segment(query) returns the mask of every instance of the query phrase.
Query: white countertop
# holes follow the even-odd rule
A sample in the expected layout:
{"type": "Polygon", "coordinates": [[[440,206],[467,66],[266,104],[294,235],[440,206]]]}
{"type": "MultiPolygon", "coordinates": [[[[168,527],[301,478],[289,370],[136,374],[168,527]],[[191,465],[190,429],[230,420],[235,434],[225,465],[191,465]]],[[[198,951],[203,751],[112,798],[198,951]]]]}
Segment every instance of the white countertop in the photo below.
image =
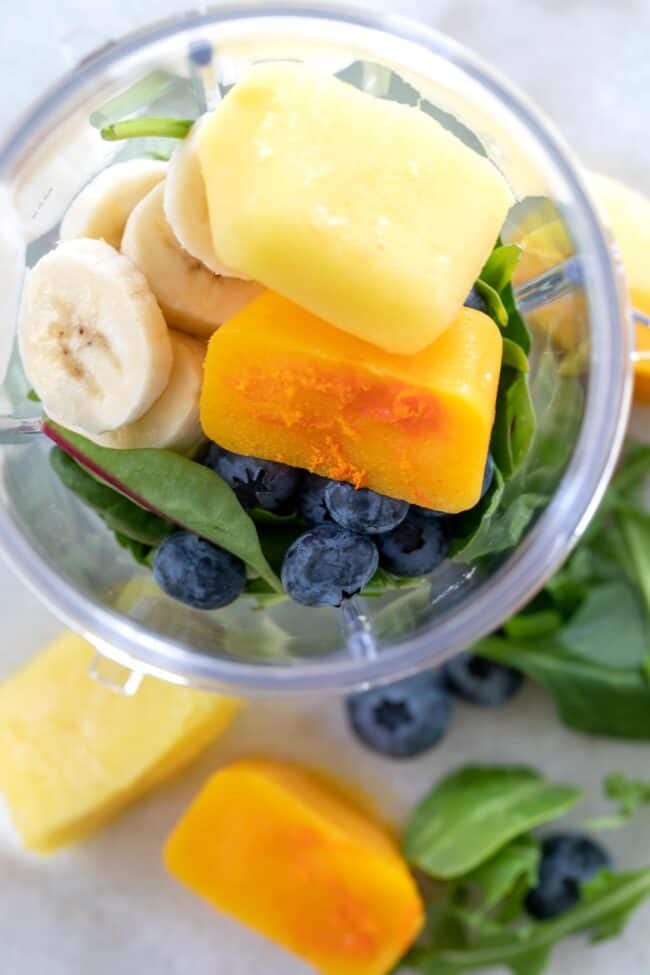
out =
{"type": "MultiPolygon", "coordinates": [[[[326,700],[317,705],[254,704],[227,738],[177,783],[139,804],[96,838],[51,860],[40,860],[20,853],[0,812],[0,942],[1,975],[114,975],[115,971],[164,975],[251,975],[307,975],[306,967],[212,910],[166,877],[160,863],[160,846],[170,827],[215,764],[264,748],[265,752],[332,767],[382,800],[389,814],[402,816],[426,787],[446,769],[467,761],[532,763],[556,778],[580,783],[596,801],[602,774],[615,768],[648,777],[650,746],[614,744],[571,734],[559,726],[548,698],[528,685],[522,695],[503,712],[482,712],[458,706],[452,732],[441,747],[415,762],[390,765],[364,752],[347,733],[337,701],[326,700]]],[[[605,4],[586,0],[498,0],[401,0],[401,12],[416,15],[479,51],[527,91],[555,121],[583,161],[650,193],[650,111],[649,2],[641,0],[605,4]]],[[[41,88],[90,49],[145,20],[133,14],[133,0],[19,0],[4,0],[2,14],[3,44],[1,122],[5,125],[41,88]]],[[[548,975],[644,975],[650,971],[650,902],[638,912],[623,938],[588,950],[579,938],[564,945],[555,953],[548,975]]],[[[60,628],[32,595],[0,563],[0,611],[3,621],[0,673],[7,673],[60,628]]],[[[608,841],[623,867],[650,860],[650,817],[608,841]]],[[[161,17],[186,8],[186,0],[158,0],[151,12],[161,17]]],[[[375,5],[395,10],[396,2],[375,5]]]]}

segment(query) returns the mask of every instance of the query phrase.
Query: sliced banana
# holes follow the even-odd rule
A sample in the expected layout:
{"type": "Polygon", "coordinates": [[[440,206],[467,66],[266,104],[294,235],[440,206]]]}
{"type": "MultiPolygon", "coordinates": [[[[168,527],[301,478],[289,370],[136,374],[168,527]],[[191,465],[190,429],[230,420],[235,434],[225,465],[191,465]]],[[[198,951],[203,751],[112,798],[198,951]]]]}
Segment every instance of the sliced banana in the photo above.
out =
{"type": "Polygon", "coordinates": [[[119,249],[126,222],[131,211],[150,190],[165,178],[167,163],[145,159],[132,159],[108,167],[98,174],[79,194],[72,202],[61,223],[60,236],[62,240],[85,238],[103,239],[114,247],[119,249]]]}
{"type": "Polygon", "coordinates": [[[116,449],[163,448],[179,451],[189,450],[197,446],[203,437],[199,412],[200,395],[203,378],[203,364],[206,352],[205,343],[179,332],[169,331],[173,354],[173,363],[169,382],[162,394],[145,415],[135,422],[108,433],[92,437],[98,444],[116,449]]]}
{"type": "Polygon", "coordinates": [[[179,143],[168,165],[168,171],[165,184],[164,205],[166,217],[178,241],[188,254],[200,261],[215,274],[237,278],[237,273],[229,269],[218,259],[213,247],[207,200],[198,151],[201,132],[206,115],[195,123],[187,137],[179,143]]]}
{"type": "Polygon", "coordinates": [[[131,261],[102,240],[81,239],[64,242],[43,257],[27,275],[23,289],[18,328],[19,347],[25,370],[49,417],[65,426],[80,428],[96,434],[116,429],[143,417],[167,386],[172,366],[172,348],[165,320],[143,275],[131,261]]]}
{"type": "Polygon", "coordinates": [[[180,247],[166,218],[164,210],[164,184],[153,189],[135,208],[128,219],[122,242],[122,250],[143,272],[170,326],[204,339],[208,339],[219,326],[260,293],[261,287],[255,283],[215,275],[180,247]]]}

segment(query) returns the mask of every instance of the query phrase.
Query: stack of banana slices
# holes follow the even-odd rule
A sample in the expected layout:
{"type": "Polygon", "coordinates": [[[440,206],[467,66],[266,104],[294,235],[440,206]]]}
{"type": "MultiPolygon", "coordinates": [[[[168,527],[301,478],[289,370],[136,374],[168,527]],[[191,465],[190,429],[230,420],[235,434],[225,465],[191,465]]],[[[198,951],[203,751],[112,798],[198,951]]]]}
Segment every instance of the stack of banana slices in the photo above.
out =
{"type": "Polygon", "coordinates": [[[150,447],[189,451],[201,442],[199,404],[206,342],[215,330],[260,292],[258,284],[238,278],[220,263],[212,247],[207,204],[197,150],[201,127],[199,121],[168,163],[141,158],[114,164],[100,173],[74,200],[62,221],[58,246],[40,260],[26,276],[19,318],[19,346],[24,368],[49,417],[103,445],[121,449],[150,447]]]}

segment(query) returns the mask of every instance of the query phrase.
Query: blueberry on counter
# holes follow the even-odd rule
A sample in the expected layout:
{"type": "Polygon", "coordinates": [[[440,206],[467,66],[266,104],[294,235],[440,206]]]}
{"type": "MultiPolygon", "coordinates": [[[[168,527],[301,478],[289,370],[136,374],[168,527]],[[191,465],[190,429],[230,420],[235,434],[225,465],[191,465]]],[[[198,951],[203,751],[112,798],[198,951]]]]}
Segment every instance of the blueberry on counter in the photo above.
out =
{"type": "Polygon", "coordinates": [[[464,306],[470,308],[480,311],[486,314],[489,314],[489,310],[487,304],[479,292],[476,287],[472,287],[464,303],[464,306]]]}
{"type": "Polygon", "coordinates": [[[246,572],[244,564],[238,557],[188,531],[177,531],[161,543],[154,556],[153,572],[156,582],[166,594],[183,603],[198,609],[209,610],[223,607],[235,601],[246,588],[246,572]]]}
{"type": "Polygon", "coordinates": [[[376,752],[394,758],[412,758],[436,745],[447,732],[452,714],[452,701],[437,671],[428,671],[389,685],[382,686],[349,696],[346,703],[349,720],[354,731],[363,743],[376,752]]]}
{"type": "Polygon", "coordinates": [[[612,865],[609,855],[600,845],[584,834],[572,833],[549,836],[544,839],[542,844],[537,886],[530,890],[526,898],[525,905],[529,914],[536,919],[546,920],[564,913],[580,901],[580,884],[590,879],[602,870],[612,865]]]}
{"type": "Polygon", "coordinates": [[[284,558],[281,575],[283,585],[288,595],[297,602],[307,606],[341,605],[343,600],[356,594],[370,581],[378,566],[378,556],[376,546],[370,538],[351,532],[334,524],[319,526],[303,534],[291,545],[284,558]]]}
{"type": "Polygon", "coordinates": [[[302,478],[303,470],[281,463],[237,454],[220,447],[216,444],[211,444],[204,463],[216,472],[232,487],[241,503],[245,508],[260,508],[278,514],[287,514],[295,510],[295,500],[302,478]]]}
{"type": "Polygon", "coordinates": [[[373,534],[387,532],[401,523],[406,516],[409,509],[408,502],[395,499],[379,494],[367,488],[356,489],[352,484],[345,482],[331,481],[325,491],[326,503],[332,517],[336,523],[349,530],[373,534]]]}
{"type": "Polygon", "coordinates": [[[395,575],[405,577],[415,577],[429,573],[445,559],[448,551],[448,541],[445,523],[442,519],[429,519],[421,517],[416,513],[410,512],[407,516],[397,527],[386,533],[376,536],[376,541],[380,556],[380,564],[395,575]]]}
{"type": "Polygon", "coordinates": [[[307,473],[304,478],[298,500],[298,510],[301,516],[311,525],[315,525],[332,522],[332,517],[327,507],[324,493],[331,482],[328,478],[311,473],[307,473]]]}
{"type": "Polygon", "coordinates": [[[521,672],[499,663],[468,652],[457,655],[446,663],[443,669],[446,680],[452,692],[469,703],[484,707],[499,707],[508,702],[521,687],[523,680],[521,672]]]}

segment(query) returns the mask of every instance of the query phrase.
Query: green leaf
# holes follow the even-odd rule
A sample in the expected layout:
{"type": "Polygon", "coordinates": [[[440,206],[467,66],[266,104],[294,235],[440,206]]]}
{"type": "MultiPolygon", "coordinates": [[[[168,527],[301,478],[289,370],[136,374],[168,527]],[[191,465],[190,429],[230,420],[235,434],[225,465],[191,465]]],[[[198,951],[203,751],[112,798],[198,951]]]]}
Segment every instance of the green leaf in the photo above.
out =
{"type": "Polygon", "coordinates": [[[502,330],[508,328],[508,313],[500,295],[492,286],[479,278],[475,284],[476,289],[486,303],[488,309],[488,313],[502,330]]]}
{"type": "Polygon", "coordinates": [[[585,824],[585,828],[596,829],[612,829],[619,828],[627,823],[641,807],[650,804],[650,782],[631,778],[621,772],[614,772],[606,776],[603,785],[603,790],[606,797],[616,803],[619,811],[608,816],[590,820],[585,824]]]}
{"type": "Polygon", "coordinates": [[[617,874],[605,871],[582,887],[582,899],[575,907],[556,919],[531,923],[522,934],[515,929],[483,937],[476,943],[467,947],[447,948],[416,947],[409,952],[403,961],[405,967],[430,975],[462,975],[503,965],[515,975],[541,975],[552,947],[563,939],[581,932],[590,932],[594,942],[619,933],[632,912],[650,893],[650,868],[640,870],[617,874]]]}
{"type": "Polygon", "coordinates": [[[503,477],[498,467],[495,467],[492,485],[481,501],[472,509],[457,516],[453,522],[453,535],[450,541],[449,556],[462,562],[471,562],[482,555],[491,551],[492,543],[492,521],[500,507],[505,485],[503,477]]]}
{"type": "Polygon", "coordinates": [[[192,128],[195,120],[164,117],[139,117],[111,123],[100,130],[101,137],[108,141],[119,141],[133,138],[148,137],[156,137],[184,139],[192,128]]]}
{"type": "Polygon", "coordinates": [[[491,439],[491,452],[495,463],[501,472],[505,480],[509,480],[521,466],[527,457],[534,437],[536,421],[527,375],[504,365],[500,376],[495,419],[491,439]]]}
{"type": "Polygon", "coordinates": [[[37,403],[41,402],[40,398],[34,389],[30,389],[26,395],[26,399],[31,402],[37,403]]]}
{"type": "Polygon", "coordinates": [[[497,245],[493,250],[478,277],[499,293],[503,291],[511,280],[517,264],[521,256],[522,250],[520,246],[516,244],[497,245]]]}
{"type": "Polygon", "coordinates": [[[638,598],[628,583],[624,579],[595,585],[590,588],[583,602],[571,619],[556,636],[560,644],[574,656],[598,663],[608,668],[640,668],[647,649],[646,634],[646,621],[638,598]]]}
{"type": "Polygon", "coordinates": [[[283,592],[281,583],[264,556],[255,524],[243,509],[232,489],[217,474],[198,463],[167,450],[154,449],[118,450],[101,447],[51,421],[43,423],[44,432],[79,463],[113,488],[153,513],[187,529],[237,555],[279,592],[283,592]]]}
{"type": "Polygon", "coordinates": [[[646,512],[632,509],[624,509],[616,512],[614,517],[616,526],[621,535],[627,554],[627,573],[632,582],[636,585],[645,605],[646,614],[650,614],[650,514],[646,512]]]}
{"type": "Polygon", "coordinates": [[[562,720],[570,727],[586,733],[624,739],[650,740],[650,687],[641,669],[617,669],[595,662],[571,656],[553,637],[536,640],[517,640],[493,636],[480,641],[474,648],[474,652],[518,669],[545,688],[554,699],[562,720]]]}
{"type": "Polygon", "coordinates": [[[106,485],[98,481],[85,470],[68,454],[58,447],[54,447],[50,453],[50,463],[62,483],[84,503],[101,515],[109,529],[122,539],[127,539],[134,543],[133,554],[140,552],[139,545],[149,549],[158,545],[175,530],[175,526],[141,507],[106,485]]]}
{"type": "Polygon", "coordinates": [[[527,889],[535,885],[540,855],[539,843],[531,836],[525,834],[517,837],[499,850],[490,858],[462,878],[462,884],[478,887],[482,893],[481,910],[487,912],[498,906],[505,898],[509,897],[522,881],[527,889]]]}
{"type": "Polygon", "coordinates": [[[396,576],[384,569],[380,567],[372,578],[362,591],[360,595],[364,597],[380,597],[404,589],[412,589],[420,586],[426,581],[424,577],[413,577],[409,578],[396,576]]]}
{"type": "Polygon", "coordinates": [[[146,545],[116,531],[114,534],[119,545],[129,551],[136,562],[151,569],[152,557],[156,550],[152,546],[146,545]]]}
{"type": "Polygon", "coordinates": [[[530,334],[524,320],[517,307],[512,284],[508,283],[501,293],[501,298],[508,317],[508,337],[521,346],[524,352],[528,355],[531,347],[531,343],[530,334]]]}
{"type": "Polygon", "coordinates": [[[459,877],[481,864],[513,838],[568,811],[581,797],[580,791],[572,787],[550,783],[533,770],[526,768],[490,767],[470,766],[451,774],[435,787],[416,808],[406,829],[404,848],[408,860],[426,873],[438,878],[459,877]]]}
{"type": "Polygon", "coordinates": [[[503,358],[502,363],[503,365],[519,371],[525,374],[529,372],[529,361],[522,347],[509,338],[503,338],[503,358]]]}
{"type": "Polygon", "coordinates": [[[549,609],[531,613],[518,613],[504,624],[504,629],[507,635],[515,638],[524,639],[536,638],[556,633],[563,626],[563,617],[559,612],[553,609],[549,609]]]}

